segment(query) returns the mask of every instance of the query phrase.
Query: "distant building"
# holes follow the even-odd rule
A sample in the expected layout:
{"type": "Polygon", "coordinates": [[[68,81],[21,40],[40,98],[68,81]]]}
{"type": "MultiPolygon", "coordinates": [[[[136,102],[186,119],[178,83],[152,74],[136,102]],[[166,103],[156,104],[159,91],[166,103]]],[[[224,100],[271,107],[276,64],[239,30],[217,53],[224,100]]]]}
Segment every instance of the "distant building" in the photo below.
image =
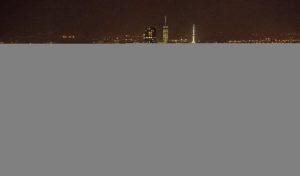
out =
{"type": "Polygon", "coordinates": [[[147,27],[144,32],[144,43],[157,43],[156,28],[151,27],[147,27]]]}
{"type": "Polygon", "coordinates": [[[169,33],[168,35],[169,31],[169,29],[167,25],[167,18],[165,15],[165,23],[163,27],[163,41],[164,43],[168,43],[169,39],[168,38],[169,33]]]}
{"type": "Polygon", "coordinates": [[[196,37],[195,24],[193,24],[192,38],[192,43],[195,44],[196,42],[196,37]]]}

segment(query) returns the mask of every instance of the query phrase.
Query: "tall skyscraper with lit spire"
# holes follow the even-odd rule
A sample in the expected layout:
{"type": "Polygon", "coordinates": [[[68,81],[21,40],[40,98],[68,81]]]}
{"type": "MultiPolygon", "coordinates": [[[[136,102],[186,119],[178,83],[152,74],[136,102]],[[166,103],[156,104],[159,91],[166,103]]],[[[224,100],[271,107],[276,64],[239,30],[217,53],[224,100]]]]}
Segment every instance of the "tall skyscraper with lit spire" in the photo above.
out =
{"type": "Polygon", "coordinates": [[[196,33],[195,24],[193,24],[192,38],[192,43],[195,44],[196,42],[196,33]]]}
{"type": "Polygon", "coordinates": [[[169,30],[167,24],[167,18],[165,15],[165,23],[163,27],[163,41],[164,43],[168,43],[168,34],[169,30]]]}

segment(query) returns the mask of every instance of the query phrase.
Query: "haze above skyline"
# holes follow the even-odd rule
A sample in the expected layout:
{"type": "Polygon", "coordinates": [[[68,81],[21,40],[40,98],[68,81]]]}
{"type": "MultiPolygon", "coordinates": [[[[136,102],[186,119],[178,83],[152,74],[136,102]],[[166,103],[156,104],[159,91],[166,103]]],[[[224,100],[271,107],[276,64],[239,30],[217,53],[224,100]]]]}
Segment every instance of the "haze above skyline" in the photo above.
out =
{"type": "Polygon", "coordinates": [[[72,32],[81,35],[103,37],[107,35],[142,34],[144,27],[149,26],[157,27],[160,31],[164,21],[164,15],[168,16],[168,24],[170,28],[170,36],[187,35],[191,33],[192,24],[196,24],[199,37],[207,38],[217,35],[223,35],[227,37],[234,37],[245,36],[255,33],[296,33],[300,32],[300,0],[195,0],[182,1],[176,0],[71,0],[1,0],[1,12],[0,20],[1,24],[0,33],[0,37],[5,37],[19,35],[33,35],[39,33],[45,33],[49,32],[56,33],[72,32]]]}

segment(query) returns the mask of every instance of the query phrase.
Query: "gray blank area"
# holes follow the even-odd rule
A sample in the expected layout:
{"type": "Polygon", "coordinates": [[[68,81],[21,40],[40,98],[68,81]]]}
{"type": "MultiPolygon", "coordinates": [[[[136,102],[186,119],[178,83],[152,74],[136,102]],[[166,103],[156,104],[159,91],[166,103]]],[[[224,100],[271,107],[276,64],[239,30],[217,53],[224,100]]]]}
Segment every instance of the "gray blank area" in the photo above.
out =
{"type": "Polygon", "coordinates": [[[0,45],[0,176],[7,176],[299,176],[300,170],[300,127],[300,45],[0,45]]]}

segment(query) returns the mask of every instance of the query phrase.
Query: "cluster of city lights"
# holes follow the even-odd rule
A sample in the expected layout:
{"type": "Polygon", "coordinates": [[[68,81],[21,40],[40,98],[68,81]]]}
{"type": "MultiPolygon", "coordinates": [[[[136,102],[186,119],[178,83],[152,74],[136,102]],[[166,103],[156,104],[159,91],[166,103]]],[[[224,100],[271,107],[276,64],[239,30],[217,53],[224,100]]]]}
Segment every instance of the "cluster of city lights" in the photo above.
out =
{"type": "Polygon", "coordinates": [[[230,40],[226,43],[258,43],[256,44],[263,43],[299,43],[300,41],[300,39],[274,39],[266,38],[264,39],[248,40],[230,40]]]}
{"type": "Polygon", "coordinates": [[[63,35],[62,38],[65,39],[75,39],[75,35],[63,35]]]}

